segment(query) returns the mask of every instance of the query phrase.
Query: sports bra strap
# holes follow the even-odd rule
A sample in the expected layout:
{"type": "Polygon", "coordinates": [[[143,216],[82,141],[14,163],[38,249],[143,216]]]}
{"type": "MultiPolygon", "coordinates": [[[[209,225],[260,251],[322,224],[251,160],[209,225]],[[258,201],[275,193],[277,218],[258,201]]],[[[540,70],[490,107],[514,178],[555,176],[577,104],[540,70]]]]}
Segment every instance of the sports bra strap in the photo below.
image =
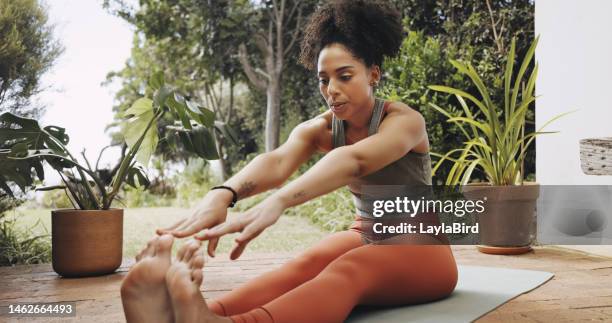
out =
{"type": "MultiPolygon", "coordinates": [[[[333,148],[341,147],[345,145],[345,121],[338,119],[332,113],[332,140],[333,148]]],[[[384,100],[376,98],[374,107],[368,130],[368,136],[375,134],[378,130],[385,108],[384,110],[386,104],[384,100]]]]}

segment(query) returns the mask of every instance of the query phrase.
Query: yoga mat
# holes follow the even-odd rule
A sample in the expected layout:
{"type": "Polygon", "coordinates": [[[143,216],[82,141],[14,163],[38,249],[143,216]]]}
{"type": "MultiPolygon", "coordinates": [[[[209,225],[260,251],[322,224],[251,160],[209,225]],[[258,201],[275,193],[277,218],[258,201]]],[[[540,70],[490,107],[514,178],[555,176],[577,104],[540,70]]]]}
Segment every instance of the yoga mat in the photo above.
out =
{"type": "Polygon", "coordinates": [[[471,322],[521,294],[531,291],[544,283],[553,277],[552,273],[540,271],[524,270],[477,266],[458,266],[459,272],[458,283],[453,293],[445,299],[429,303],[387,308],[359,306],[354,309],[346,321],[350,323],[373,323],[436,322],[471,322]]]}

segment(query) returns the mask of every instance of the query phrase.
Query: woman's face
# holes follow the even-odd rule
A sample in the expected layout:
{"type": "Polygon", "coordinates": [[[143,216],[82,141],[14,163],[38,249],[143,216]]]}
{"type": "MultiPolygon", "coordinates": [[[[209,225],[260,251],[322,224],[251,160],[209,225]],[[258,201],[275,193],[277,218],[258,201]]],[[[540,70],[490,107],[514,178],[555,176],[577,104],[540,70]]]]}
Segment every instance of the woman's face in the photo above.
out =
{"type": "Polygon", "coordinates": [[[318,74],[320,91],[328,105],[337,118],[344,120],[350,119],[356,114],[365,112],[368,106],[373,105],[374,100],[372,82],[377,82],[380,76],[380,69],[375,65],[370,68],[366,67],[363,61],[355,57],[345,46],[335,43],[327,46],[321,50],[318,59],[318,74]]]}

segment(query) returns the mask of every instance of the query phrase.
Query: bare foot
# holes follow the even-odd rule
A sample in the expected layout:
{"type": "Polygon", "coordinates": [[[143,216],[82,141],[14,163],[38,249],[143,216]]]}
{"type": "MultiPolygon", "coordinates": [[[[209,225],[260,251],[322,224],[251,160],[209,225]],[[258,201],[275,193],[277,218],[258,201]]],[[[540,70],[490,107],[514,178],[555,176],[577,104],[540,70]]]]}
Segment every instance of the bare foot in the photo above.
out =
{"type": "Polygon", "coordinates": [[[166,283],[174,310],[175,318],[175,322],[179,323],[196,322],[204,322],[209,323],[224,322],[231,323],[232,321],[228,318],[215,315],[208,307],[199,289],[203,279],[203,274],[202,270],[204,263],[204,256],[200,249],[201,242],[195,240],[181,247],[177,255],[177,258],[168,270],[166,276],[166,283]]]}
{"type": "Polygon", "coordinates": [[[149,241],[146,248],[136,257],[137,262],[130,270],[121,287],[121,294],[124,311],[127,322],[149,322],[158,323],[174,322],[174,316],[167,288],[165,282],[165,275],[171,263],[171,249],[173,242],[173,236],[169,235],[164,235],[160,237],[156,237],[149,241]]]}

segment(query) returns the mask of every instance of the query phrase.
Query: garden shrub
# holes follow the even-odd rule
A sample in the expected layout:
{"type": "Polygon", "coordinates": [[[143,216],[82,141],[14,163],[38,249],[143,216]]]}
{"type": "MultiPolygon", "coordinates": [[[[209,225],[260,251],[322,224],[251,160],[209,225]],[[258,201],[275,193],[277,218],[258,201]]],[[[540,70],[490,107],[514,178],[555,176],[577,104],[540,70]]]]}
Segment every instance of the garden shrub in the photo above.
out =
{"type": "Polygon", "coordinates": [[[48,234],[40,235],[35,235],[33,229],[41,224],[38,222],[33,226],[25,229],[18,227],[15,217],[9,217],[7,212],[21,203],[21,202],[6,196],[0,196],[0,266],[6,266],[20,264],[33,264],[50,262],[51,256],[51,248],[50,237],[48,234]]]}

